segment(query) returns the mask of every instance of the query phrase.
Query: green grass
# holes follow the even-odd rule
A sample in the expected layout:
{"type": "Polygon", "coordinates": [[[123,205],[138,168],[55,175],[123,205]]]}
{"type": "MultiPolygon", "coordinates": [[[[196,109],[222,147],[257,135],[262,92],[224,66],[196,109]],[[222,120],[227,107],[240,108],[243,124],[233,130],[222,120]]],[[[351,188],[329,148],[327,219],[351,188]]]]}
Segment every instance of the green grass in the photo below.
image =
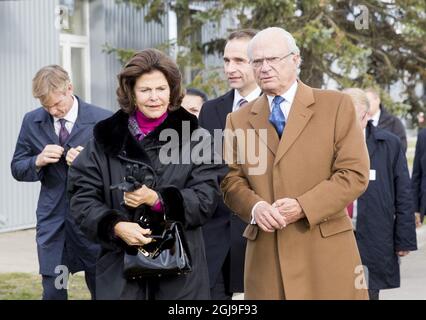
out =
{"type": "MultiPolygon", "coordinates": [[[[41,276],[37,274],[25,273],[0,273],[0,300],[40,300],[42,296],[41,276]]],[[[68,294],[69,300],[86,300],[90,299],[90,294],[86,286],[84,278],[80,273],[75,275],[71,275],[69,281],[68,294]]]]}

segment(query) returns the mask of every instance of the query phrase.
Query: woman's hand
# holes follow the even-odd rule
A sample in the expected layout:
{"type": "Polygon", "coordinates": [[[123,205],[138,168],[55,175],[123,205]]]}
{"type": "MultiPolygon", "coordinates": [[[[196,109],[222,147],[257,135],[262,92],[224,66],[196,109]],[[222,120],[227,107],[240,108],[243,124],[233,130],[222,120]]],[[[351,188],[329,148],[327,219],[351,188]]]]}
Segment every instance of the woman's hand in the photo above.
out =
{"type": "Polygon", "coordinates": [[[158,198],[159,198],[157,193],[153,190],[149,188],[145,185],[142,186],[142,187],[132,192],[124,192],[124,201],[127,206],[135,208],[138,207],[143,204],[148,204],[146,205],[152,206],[157,202],[158,198]]]}
{"type": "Polygon", "coordinates": [[[139,226],[139,224],[131,222],[118,222],[114,227],[114,232],[116,236],[120,238],[124,241],[131,246],[142,246],[149,243],[153,240],[149,237],[145,237],[145,235],[150,235],[151,231],[148,229],[144,229],[139,226]]]}

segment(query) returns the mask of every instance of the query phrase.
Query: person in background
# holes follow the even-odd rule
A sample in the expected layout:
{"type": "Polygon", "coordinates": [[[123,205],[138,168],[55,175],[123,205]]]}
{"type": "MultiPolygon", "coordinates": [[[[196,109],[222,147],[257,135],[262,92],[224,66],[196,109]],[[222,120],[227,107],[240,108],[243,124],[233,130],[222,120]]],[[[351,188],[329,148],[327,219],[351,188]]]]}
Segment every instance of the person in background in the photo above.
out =
{"type": "Polygon", "coordinates": [[[417,115],[418,132],[419,132],[426,127],[426,124],[424,112],[419,112],[417,115]]]}
{"type": "Polygon", "coordinates": [[[96,258],[99,252],[99,247],[87,240],[76,225],[70,214],[69,203],[66,194],[66,187],[68,168],[78,156],[87,142],[92,138],[92,132],[95,124],[111,115],[109,111],[92,105],[85,102],[73,93],[73,87],[68,74],[63,68],[57,65],[50,65],[40,69],[36,74],[32,83],[33,96],[40,101],[42,106],[26,114],[24,118],[11,164],[12,175],[16,180],[25,182],[40,181],[41,189],[36,213],[37,217],[36,237],[40,271],[42,276],[43,298],[47,300],[67,299],[68,295],[66,288],[55,286],[55,278],[65,270],[57,269],[60,264],[64,266],[72,273],[84,270],[87,285],[93,298],[95,297],[95,268],[96,258]]]}
{"type": "Polygon", "coordinates": [[[417,248],[415,227],[410,185],[410,180],[406,157],[399,138],[386,130],[375,127],[369,119],[369,101],[364,91],[358,88],[349,88],[342,91],[350,96],[355,106],[359,121],[364,131],[370,159],[370,179],[367,190],[353,203],[348,206],[348,212],[352,220],[363,265],[367,268],[369,294],[370,300],[378,300],[380,290],[400,287],[400,276],[399,259],[417,248]]]}
{"type": "Polygon", "coordinates": [[[207,95],[202,91],[198,89],[194,88],[186,88],[186,93],[182,101],[182,107],[183,107],[189,112],[193,114],[198,118],[203,104],[208,100],[207,95]]]}
{"type": "Polygon", "coordinates": [[[411,178],[413,196],[416,226],[418,228],[422,226],[426,210],[426,146],[426,130],[420,130],[417,137],[414,160],[413,164],[412,179],[411,178]]]}
{"type": "Polygon", "coordinates": [[[369,116],[374,126],[387,130],[391,132],[400,138],[404,154],[407,150],[407,142],[406,131],[404,126],[401,120],[395,116],[389,113],[381,103],[379,91],[371,87],[364,90],[368,98],[370,107],[369,116]]]}
{"type": "MultiPolygon", "coordinates": [[[[234,293],[244,292],[244,259],[246,244],[246,240],[242,235],[246,224],[225,205],[221,199],[213,216],[203,228],[209,271],[211,294],[213,300],[230,300],[234,293]]],[[[248,44],[255,34],[257,30],[247,29],[233,31],[228,37],[223,56],[225,75],[231,90],[219,97],[205,103],[202,109],[199,120],[201,126],[213,134],[215,130],[224,130],[226,117],[230,113],[244,107],[248,102],[258,98],[261,92],[255,81],[253,71],[250,65],[247,52],[248,44]]]]}

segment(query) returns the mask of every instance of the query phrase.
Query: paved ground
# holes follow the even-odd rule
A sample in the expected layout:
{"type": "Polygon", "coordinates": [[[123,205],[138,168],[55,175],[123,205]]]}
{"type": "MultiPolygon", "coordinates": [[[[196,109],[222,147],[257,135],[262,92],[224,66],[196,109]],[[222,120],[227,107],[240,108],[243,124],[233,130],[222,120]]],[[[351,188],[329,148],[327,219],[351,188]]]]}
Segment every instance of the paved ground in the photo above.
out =
{"type": "Polygon", "coordinates": [[[385,300],[426,300],[426,226],[424,226],[417,230],[418,250],[410,253],[409,255],[401,259],[401,287],[396,289],[383,290],[380,295],[380,299],[385,300]]]}
{"type": "MultiPolygon", "coordinates": [[[[411,253],[402,259],[401,266],[401,287],[397,289],[385,290],[381,291],[381,299],[385,300],[406,299],[417,299],[426,300],[426,225],[417,230],[417,234],[419,250],[411,253]]],[[[0,234],[0,273],[15,272],[21,272],[38,273],[38,262],[35,239],[35,229],[0,234]]],[[[234,299],[243,299],[243,294],[235,296],[234,299]]]]}
{"type": "Polygon", "coordinates": [[[31,229],[27,230],[0,234],[0,273],[13,272],[21,272],[38,273],[38,261],[35,237],[35,229],[31,229]]]}

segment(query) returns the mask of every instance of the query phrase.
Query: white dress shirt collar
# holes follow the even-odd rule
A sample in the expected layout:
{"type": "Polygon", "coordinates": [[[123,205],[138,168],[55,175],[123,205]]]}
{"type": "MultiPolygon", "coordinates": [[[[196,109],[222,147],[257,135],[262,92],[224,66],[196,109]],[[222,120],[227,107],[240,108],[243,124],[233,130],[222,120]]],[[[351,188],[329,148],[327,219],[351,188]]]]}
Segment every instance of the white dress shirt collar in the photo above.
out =
{"type": "Polygon", "coordinates": [[[261,89],[259,87],[255,87],[257,88],[251,92],[245,97],[242,96],[238,91],[239,90],[234,89],[234,98],[232,111],[236,111],[238,107],[238,104],[241,99],[244,99],[248,101],[246,102],[250,102],[254,100],[259,97],[261,93],[261,89]]]}
{"type": "MultiPolygon", "coordinates": [[[[284,101],[290,104],[290,107],[293,103],[294,98],[296,94],[297,88],[297,81],[295,81],[287,91],[280,95],[281,96],[286,100],[284,101]]],[[[272,111],[272,100],[273,100],[275,96],[273,96],[267,95],[270,111],[272,111]]]]}
{"type": "MultiPolygon", "coordinates": [[[[297,91],[297,87],[298,85],[296,80],[287,91],[280,95],[285,99],[280,105],[280,107],[283,113],[286,120],[287,120],[290,112],[291,107],[293,103],[297,91]]],[[[270,111],[272,112],[272,103],[275,96],[271,96],[267,95],[269,106],[270,111]]]]}
{"type": "Polygon", "coordinates": [[[379,120],[381,113],[381,109],[379,109],[371,118],[373,124],[376,128],[378,126],[379,120]]]}
{"type": "MultiPolygon", "coordinates": [[[[78,104],[78,100],[75,96],[71,96],[73,97],[73,104],[71,108],[67,114],[62,118],[66,120],[65,126],[69,133],[71,133],[78,116],[78,110],[79,106],[78,104]]],[[[61,126],[60,121],[59,123],[60,118],[54,117],[53,116],[53,120],[55,132],[59,137],[59,134],[61,126]]]]}
{"type": "MultiPolygon", "coordinates": [[[[73,104],[71,108],[67,114],[63,117],[66,121],[72,123],[70,124],[74,125],[77,119],[78,115],[78,101],[76,97],[74,96],[72,96],[73,100],[73,104]]],[[[58,120],[61,118],[54,117],[54,122],[60,121],[58,120]]]]}

